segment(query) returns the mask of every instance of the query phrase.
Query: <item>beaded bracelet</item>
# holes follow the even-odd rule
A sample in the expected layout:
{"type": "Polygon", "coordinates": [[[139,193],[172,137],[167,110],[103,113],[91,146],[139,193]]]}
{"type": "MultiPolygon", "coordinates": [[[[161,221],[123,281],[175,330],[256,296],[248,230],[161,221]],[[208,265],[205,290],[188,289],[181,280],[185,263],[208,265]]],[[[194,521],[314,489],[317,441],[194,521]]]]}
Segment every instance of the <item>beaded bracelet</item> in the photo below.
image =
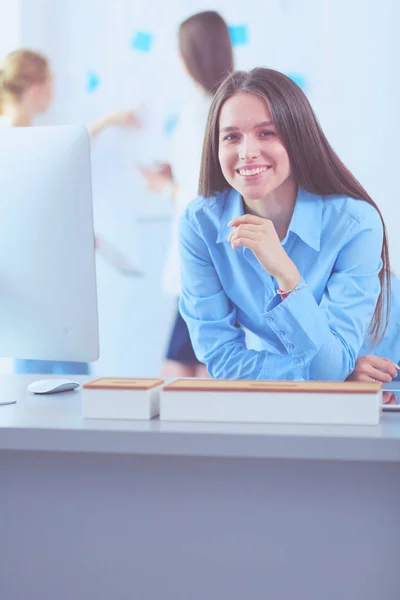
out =
{"type": "Polygon", "coordinates": [[[287,298],[290,293],[296,292],[301,290],[307,287],[309,283],[305,283],[305,284],[299,287],[296,287],[290,290],[285,290],[287,291],[282,290],[279,288],[277,289],[277,293],[280,295],[283,300],[287,298]]]}

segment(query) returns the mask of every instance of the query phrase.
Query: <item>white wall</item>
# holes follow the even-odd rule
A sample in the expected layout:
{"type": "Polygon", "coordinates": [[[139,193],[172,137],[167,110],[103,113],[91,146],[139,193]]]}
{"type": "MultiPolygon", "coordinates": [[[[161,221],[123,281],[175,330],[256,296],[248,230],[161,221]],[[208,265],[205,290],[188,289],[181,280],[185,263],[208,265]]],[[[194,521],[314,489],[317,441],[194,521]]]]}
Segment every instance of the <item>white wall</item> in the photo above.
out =
{"type": "Polygon", "coordinates": [[[399,109],[400,105],[400,90],[398,60],[400,53],[398,26],[400,15],[400,3],[396,0],[376,0],[368,2],[361,0],[337,0],[332,3],[328,0],[324,2],[323,37],[324,42],[322,48],[324,70],[321,74],[322,82],[315,100],[320,118],[330,141],[382,210],[387,224],[393,269],[400,275],[400,197],[397,178],[398,174],[400,127],[399,109]]]}
{"type": "Polygon", "coordinates": [[[16,48],[20,45],[21,33],[20,0],[0,0],[0,61],[2,61],[5,55],[11,50],[16,48]]]}
{"type": "MultiPolygon", "coordinates": [[[[5,55],[12,50],[19,47],[21,43],[21,27],[20,4],[19,0],[0,0],[0,61],[2,61],[5,55]]],[[[0,373],[12,372],[12,361],[9,359],[0,359],[0,373]]]]}
{"type": "MultiPolygon", "coordinates": [[[[186,80],[176,58],[176,26],[182,19],[199,10],[211,8],[211,4],[193,0],[80,0],[21,0],[22,43],[44,50],[51,58],[57,80],[57,95],[52,111],[43,121],[52,123],[89,122],[110,110],[131,105],[142,99],[146,102],[145,119],[146,129],[140,136],[129,132],[108,131],[93,145],[93,167],[96,228],[146,271],[143,280],[124,279],[99,258],[98,265],[102,355],[96,368],[98,372],[117,375],[133,374],[143,376],[157,374],[165,344],[173,308],[172,300],[163,296],[159,286],[168,233],[169,202],[147,192],[134,167],[135,163],[167,158],[169,139],[163,132],[164,121],[178,110],[185,92],[186,80]],[[154,44],[150,54],[131,50],[130,41],[136,29],[154,33],[154,44]],[[93,69],[102,81],[96,91],[88,93],[85,86],[87,73],[93,69]]],[[[382,208],[387,219],[394,265],[400,274],[400,240],[396,230],[398,220],[396,163],[398,155],[400,90],[397,76],[398,36],[395,28],[399,15],[398,0],[304,0],[300,2],[293,0],[216,0],[212,4],[231,25],[248,24],[251,43],[235,49],[236,67],[246,69],[258,65],[271,66],[288,73],[300,73],[306,78],[306,91],[333,146],[382,208]]]]}

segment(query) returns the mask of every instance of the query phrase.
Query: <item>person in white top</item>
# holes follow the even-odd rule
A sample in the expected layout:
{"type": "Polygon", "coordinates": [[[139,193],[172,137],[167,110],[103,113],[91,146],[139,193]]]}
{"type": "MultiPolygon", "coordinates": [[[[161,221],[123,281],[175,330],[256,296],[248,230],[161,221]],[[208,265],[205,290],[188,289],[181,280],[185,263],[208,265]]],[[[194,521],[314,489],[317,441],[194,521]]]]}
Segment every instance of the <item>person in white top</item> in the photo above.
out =
{"type": "MultiPolygon", "coordinates": [[[[154,191],[163,191],[167,186],[171,186],[175,207],[169,249],[165,265],[162,286],[165,293],[176,296],[177,302],[180,294],[180,265],[178,245],[178,227],[180,218],[186,207],[197,195],[201,157],[205,128],[212,97],[219,85],[228,73],[233,70],[233,53],[228,28],[222,17],[215,11],[204,11],[191,16],[179,26],[179,51],[185,67],[193,82],[193,88],[180,115],[178,123],[173,135],[170,163],[163,165],[158,169],[141,168],[141,172],[146,179],[149,188],[154,191]]],[[[177,308],[177,313],[168,348],[162,369],[162,376],[181,377],[207,376],[206,368],[197,359],[194,353],[186,325],[177,308]]]]}
{"type": "MultiPolygon", "coordinates": [[[[53,95],[53,77],[48,59],[38,52],[28,49],[19,49],[8,54],[0,67],[0,127],[15,127],[32,126],[36,116],[47,111],[52,101],[53,95]]],[[[90,371],[86,363],[58,361],[42,361],[23,359],[15,361],[14,370],[19,373],[52,374],[86,374],[90,371]]],[[[120,126],[139,126],[138,119],[132,110],[118,111],[99,120],[87,128],[92,138],[108,127],[113,125],[120,126]]],[[[96,239],[96,246],[100,244],[101,240],[96,239]]]]}

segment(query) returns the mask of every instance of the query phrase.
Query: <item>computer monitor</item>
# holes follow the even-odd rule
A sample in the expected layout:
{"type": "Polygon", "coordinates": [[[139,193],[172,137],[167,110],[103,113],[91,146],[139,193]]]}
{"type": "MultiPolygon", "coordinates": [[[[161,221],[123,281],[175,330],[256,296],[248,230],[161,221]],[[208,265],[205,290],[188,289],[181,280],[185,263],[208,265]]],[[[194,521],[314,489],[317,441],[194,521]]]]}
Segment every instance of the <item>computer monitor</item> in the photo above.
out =
{"type": "Polygon", "coordinates": [[[73,361],[95,361],[99,355],[98,322],[90,156],[90,138],[84,126],[57,126],[53,127],[20,127],[0,129],[0,322],[0,357],[73,361]]]}

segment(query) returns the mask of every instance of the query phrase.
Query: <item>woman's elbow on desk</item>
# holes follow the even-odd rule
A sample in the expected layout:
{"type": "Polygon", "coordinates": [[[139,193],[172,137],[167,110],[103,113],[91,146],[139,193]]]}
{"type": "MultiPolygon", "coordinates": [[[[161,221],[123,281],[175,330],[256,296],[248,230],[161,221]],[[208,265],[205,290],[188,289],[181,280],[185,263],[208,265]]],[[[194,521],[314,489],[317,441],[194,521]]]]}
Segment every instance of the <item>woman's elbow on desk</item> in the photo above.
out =
{"type": "Polygon", "coordinates": [[[350,374],[354,370],[356,357],[354,351],[343,346],[340,348],[330,349],[322,348],[310,363],[306,379],[310,380],[331,381],[344,381],[350,374]]]}
{"type": "Polygon", "coordinates": [[[229,379],[233,380],[250,379],[257,379],[261,373],[264,360],[261,352],[253,350],[248,350],[245,345],[239,344],[225,344],[225,345],[205,354],[203,359],[206,364],[209,375],[215,379],[229,379]]]}

